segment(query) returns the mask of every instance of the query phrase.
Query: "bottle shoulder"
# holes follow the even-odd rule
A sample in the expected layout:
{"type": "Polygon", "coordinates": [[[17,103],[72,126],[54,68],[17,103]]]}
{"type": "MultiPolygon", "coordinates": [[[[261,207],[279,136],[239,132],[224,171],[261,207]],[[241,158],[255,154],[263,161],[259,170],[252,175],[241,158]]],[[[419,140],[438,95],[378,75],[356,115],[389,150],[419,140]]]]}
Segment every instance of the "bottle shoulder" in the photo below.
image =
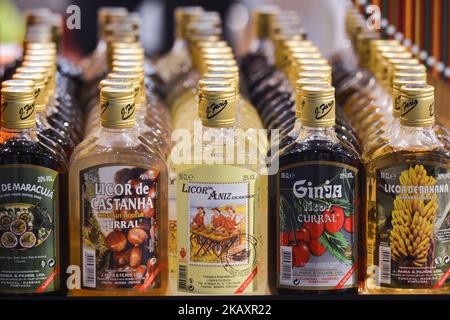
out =
{"type": "Polygon", "coordinates": [[[19,140],[11,139],[0,144],[0,164],[25,164],[42,166],[62,172],[67,170],[67,165],[66,161],[54,151],[39,141],[19,140]]]}
{"type": "Polygon", "coordinates": [[[290,145],[279,151],[279,156],[280,166],[291,163],[306,161],[320,161],[337,162],[351,165],[359,168],[362,164],[360,157],[353,147],[341,141],[317,140],[310,140],[308,141],[292,142],[290,145]]]}

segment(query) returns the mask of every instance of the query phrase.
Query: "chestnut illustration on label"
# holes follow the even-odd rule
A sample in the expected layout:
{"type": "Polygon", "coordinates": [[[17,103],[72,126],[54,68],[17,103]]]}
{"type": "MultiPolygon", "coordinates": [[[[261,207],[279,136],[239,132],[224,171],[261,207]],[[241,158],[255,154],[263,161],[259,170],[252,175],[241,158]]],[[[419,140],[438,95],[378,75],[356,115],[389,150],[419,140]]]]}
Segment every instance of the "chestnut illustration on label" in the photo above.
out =
{"type": "Polygon", "coordinates": [[[155,211],[157,198],[158,172],[142,168],[122,166],[100,166],[87,169],[80,173],[82,184],[81,188],[83,203],[82,215],[83,229],[83,246],[82,251],[83,263],[83,286],[87,288],[106,289],[138,289],[144,284],[149,286],[143,289],[159,288],[161,280],[159,276],[155,276],[159,261],[158,242],[158,219],[155,211]],[[145,280],[152,277],[152,281],[145,280]]]}

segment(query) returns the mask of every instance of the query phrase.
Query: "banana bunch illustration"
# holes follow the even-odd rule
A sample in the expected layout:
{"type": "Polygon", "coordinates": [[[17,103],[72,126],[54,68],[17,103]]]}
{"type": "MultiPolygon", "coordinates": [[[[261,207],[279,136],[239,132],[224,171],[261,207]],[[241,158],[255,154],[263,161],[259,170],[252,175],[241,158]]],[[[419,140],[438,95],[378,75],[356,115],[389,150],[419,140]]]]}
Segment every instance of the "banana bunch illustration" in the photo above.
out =
{"type": "MultiPolygon", "coordinates": [[[[412,262],[414,266],[420,267],[424,265],[427,261],[428,252],[432,243],[433,227],[438,207],[437,194],[422,194],[408,193],[397,195],[394,201],[394,209],[392,212],[392,221],[393,229],[390,235],[392,258],[395,261],[405,258],[412,262]]],[[[402,172],[399,179],[401,186],[433,186],[436,182],[434,178],[427,175],[425,168],[421,165],[417,165],[402,172]]]]}

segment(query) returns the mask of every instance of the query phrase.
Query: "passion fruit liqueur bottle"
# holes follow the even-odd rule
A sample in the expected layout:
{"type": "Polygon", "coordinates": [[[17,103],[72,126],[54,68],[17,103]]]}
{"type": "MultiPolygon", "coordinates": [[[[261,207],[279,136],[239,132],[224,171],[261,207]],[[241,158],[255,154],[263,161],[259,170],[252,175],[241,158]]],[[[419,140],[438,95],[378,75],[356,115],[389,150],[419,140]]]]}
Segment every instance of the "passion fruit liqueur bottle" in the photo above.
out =
{"type": "Polygon", "coordinates": [[[1,121],[2,132],[10,133],[9,137],[0,144],[0,294],[17,294],[36,295],[61,293],[63,286],[62,275],[66,267],[62,248],[61,231],[64,223],[63,192],[67,191],[65,187],[66,163],[57,153],[39,141],[36,125],[35,90],[31,87],[21,86],[4,86],[2,90],[1,121]]]}
{"type": "MultiPolygon", "coordinates": [[[[267,239],[267,211],[261,208],[261,183],[262,177],[257,164],[252,162],[245,139],[239,139],[243,131],[236,126],[236,89],[231,86],[204,86],[199,91],[199,117],[202,123],[201,135],[194,135],[194,141],[184,141],[185,148],[176,155],[172,154],[172,161],[176,173],[177,205],[177,264],[176,291],[180,294],[222,295],[227,294],[265,294],[267,289],[267,269],[266,265],[267,239]]],[[[183,148],[182,142],[174,148],[183,148]]]]}
{"type": "Polygon", "coordinates": [[[269,256],[271,269],[270,274],[271,284],[274,290],[284,294],[343,292],[357,293],[357,266],[358,224],[360,209],[360,182],[362,171],[362,166],[359,155],[351,145],[344,140],[339,139],[335,130],[335,107],[334,88],[326,84],[304,85],[297,94],[296,102],[302,125],[293,141],[278,152],[273,161],[279,161],[279,171],[269,177],[269,206],[271,231],[269,256]]]}
{"type": "Polygon", "coordinates": [[[367,208],[365,214],[365,250],[367,254],[366,273],[364,285],[364,293],[377,294],[444,294],[450,292],[448,249],[449,212],[450,152],[441,141],[435,131],[434,106],[434,87],[426,84],[408,84],[400,87],[400,127],[367,166],[367,208]]]}
{"type": "Polygon", "coordinates": [[[115,295],[119,296],[154,295],[164,294],[167,286],[166,232],[164,228],[166,224],[167,192],[167,171],[165,162],[139,139],[139,134],[135,124],[135,89],[131,86],[116,86],[101,87],[100,101],[101,109],[101,128],[96,138],[90,143],[76,148],[72,156],[69,175],[70,186],[70,260],[72,265],[80,266],[81,276],[81,288],[70,288],[70,295],[115,295]]]}

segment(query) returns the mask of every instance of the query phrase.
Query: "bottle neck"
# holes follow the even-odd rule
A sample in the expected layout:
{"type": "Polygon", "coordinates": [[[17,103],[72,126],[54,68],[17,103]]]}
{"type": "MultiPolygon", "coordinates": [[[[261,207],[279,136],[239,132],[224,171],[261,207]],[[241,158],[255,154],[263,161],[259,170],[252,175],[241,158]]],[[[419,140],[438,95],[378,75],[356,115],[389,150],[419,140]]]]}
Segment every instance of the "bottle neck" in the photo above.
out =
{"type": "Polygon", "coordinates": [[[333,142],[338,142],[338,139],[335,130],[334,126],[316,127],[302,125],[299,131],[299,135],[296,142],[300,142],[312,140],[321,140],[333,142]]]}
{"type": "Polygon", "coordinates": [[[99,136],[97,143],[98,145],[109,146],[113,146],[117,145],[119,147],[129,147],[138,145],[140,141],[138,133],[135,127],[127,128],[122,128],[118,129],[101,126],[99,136]]]}

